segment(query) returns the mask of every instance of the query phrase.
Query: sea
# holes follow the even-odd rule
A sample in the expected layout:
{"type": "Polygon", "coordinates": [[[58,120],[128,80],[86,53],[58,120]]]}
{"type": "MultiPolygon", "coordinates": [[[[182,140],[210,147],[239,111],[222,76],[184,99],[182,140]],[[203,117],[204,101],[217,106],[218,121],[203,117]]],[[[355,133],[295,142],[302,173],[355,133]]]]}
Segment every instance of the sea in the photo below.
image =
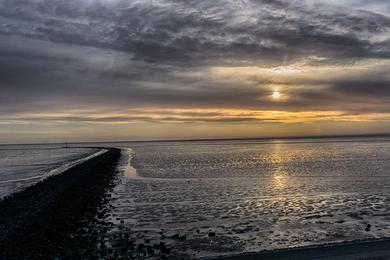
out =
{"type": "Polygon", "coordinates": [[[122,157],[118,166],[119,175],[114,188],[108,195],[109,199],[99,210],[100,226],[94,227],[98,230],[105,230],[102,241],[113,248],[124,235],[145,244],[155,244],[164,243],[179,255],[196,258],[306,246],[388,237],[390,236],[390,137],[340,137],[330,138],[233,140],[99,143],[95,144],[71,144],[67,149],[59,145],[0,146],[0,198],[10,195],[82,161],[102,151],[95,147],[116,147],[122,149],[122,157]]]}

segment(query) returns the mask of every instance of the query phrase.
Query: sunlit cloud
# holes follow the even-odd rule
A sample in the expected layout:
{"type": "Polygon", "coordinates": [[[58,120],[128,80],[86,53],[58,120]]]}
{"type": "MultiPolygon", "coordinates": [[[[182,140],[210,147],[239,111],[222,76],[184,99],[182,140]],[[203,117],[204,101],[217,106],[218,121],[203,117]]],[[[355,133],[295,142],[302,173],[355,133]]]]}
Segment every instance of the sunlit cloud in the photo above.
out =
{"type": "Polygon", "coordinates": [[[232,123],[320,124],[328,122],[365,122],[372,124],[389,120],[390,78],[388,71],[390,64],[390,19],[386,12],[390,7],[388,1],[372,1],[350,0],[321,2],[309,0],[301,1],[234,0],[198,1],[177,1],[77,0],[73,1],[57,0],[27,1],[0,0],[0,82],[0,124],[16,129],[25,124],[48,124],[52,127],[67,123],[85,124],[85,128],[113,124],[118,127],[129,124],[148,124],[148,128],[162,124],[232,123]]]}
{"type": "Polygon", "coordinates": [[[204,123],[229,123],[248,122],[257,123],[267,122],[280,123],[312,123],[324,121],[343,122],[365,122],[383,120],[390,120],[390,113],[380,113],[350,114],[342,112],[332,111],[311,111],[301,112],[269,111],[245,110],[225,109],[221,110],[205,109],[200,110],[194,109],[150,109],[138,110],[134,109],[119,113],[109,113],[103,114],[100,112],[93,112],[85,113],[74,111],[74,113],[40,113],[24,115],[25,114],[14,115],[10,118],[6,117],[0,117],[0,123],[7,124],[13,123],[18,124],[32,122],[70,122],[83,123],[116,124],[153,123],[189,123],[193,122],[204,123]]]}

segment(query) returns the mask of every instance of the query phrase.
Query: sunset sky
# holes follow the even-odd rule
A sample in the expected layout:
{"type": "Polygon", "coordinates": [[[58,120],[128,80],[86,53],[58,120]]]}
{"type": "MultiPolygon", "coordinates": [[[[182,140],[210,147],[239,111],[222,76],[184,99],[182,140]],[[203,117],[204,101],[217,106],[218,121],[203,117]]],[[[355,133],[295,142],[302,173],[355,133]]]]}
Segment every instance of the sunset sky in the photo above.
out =
{"type": "Polygon", "coordinates": [[[126,140],[140,140],[286,136],[390,133],[390,0],[330,0],[326,1],[312,0],[126,0],[0,0],[0,143],[126,140]]]}

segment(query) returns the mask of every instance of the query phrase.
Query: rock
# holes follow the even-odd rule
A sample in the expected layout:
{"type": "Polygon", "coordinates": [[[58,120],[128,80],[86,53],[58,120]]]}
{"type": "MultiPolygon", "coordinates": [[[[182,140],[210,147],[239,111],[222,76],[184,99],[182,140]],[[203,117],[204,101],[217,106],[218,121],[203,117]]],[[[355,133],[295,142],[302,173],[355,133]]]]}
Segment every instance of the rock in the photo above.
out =
{"type": "Polygon", "coordinates": [[[176,239],[174,240],[179,239],[179,234],[176,234],[174,235],[169,238],[174,239],[176,239]]]}
{"type": "Polygon", "coordinates": [[[160,244],[153,244],[153,248],[157,250],[160,250],[161,248],[160,244]]]}
{"type": "Polygon", "coordinates": [[[154,255],[154,251],[152,247],[150,246],[146,246],[147,253],[150,255],[154,255]]]}
{"type": "Polygon", "coordinates": [[[140,243],[139,245],[138,243],[137,250],[142,251],[145,246],[144,244],[140,243]]]}
{"type": "Polygon", "coordinates": [[[371,224],[367,224],[366,228],[365,229],[366,232],[369,232],[371,229],[371,224]]]}
{"type": "Polygon", "coordinates": [[[160,243],[160,251],[164,254],[168,254],[172,251],[170,249],[166,247],[165,243],[161,242],[160,243]]]}
{"type": "Polygon", "coordinates": [[[208,235],[210,237],[215,237],[216,235],[216,233],[214,232],[209,232],[208,235]]]}

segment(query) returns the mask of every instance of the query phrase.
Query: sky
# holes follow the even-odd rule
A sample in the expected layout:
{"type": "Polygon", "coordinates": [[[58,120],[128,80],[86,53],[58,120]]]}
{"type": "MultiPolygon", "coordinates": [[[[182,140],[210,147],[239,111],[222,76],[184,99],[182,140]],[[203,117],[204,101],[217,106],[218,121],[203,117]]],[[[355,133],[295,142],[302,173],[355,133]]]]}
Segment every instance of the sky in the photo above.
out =
{"type": "Polygon", "coordinates": [[[390,1],[386,0],[273,0],[34,0],[0,0],[0,143],[182,139],[361,134],[390,133],[390,1]]]}

